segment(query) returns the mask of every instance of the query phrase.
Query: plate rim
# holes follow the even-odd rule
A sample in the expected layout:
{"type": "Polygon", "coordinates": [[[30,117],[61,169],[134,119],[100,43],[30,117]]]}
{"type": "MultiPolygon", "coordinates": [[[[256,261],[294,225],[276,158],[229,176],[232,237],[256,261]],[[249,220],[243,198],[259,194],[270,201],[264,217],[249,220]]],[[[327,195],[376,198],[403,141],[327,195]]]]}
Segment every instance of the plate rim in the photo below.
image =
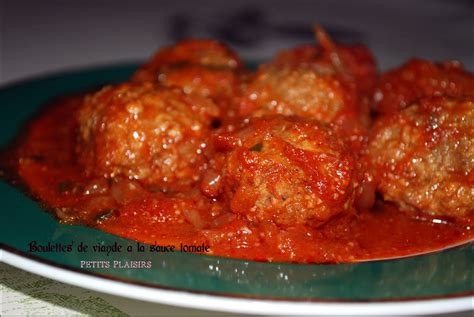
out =
{"type": "Polygon", "coordinates": [[[268,298],[260,298],[218,293],[200,292],[184,289],[180,290],[156,285],[149,285],[129,282],[93,272],[82,271],[55,264],[43,259],[37,259],[14,249],[8,251],[3,244],[0,248],[0,261],[19,269],[64,283],[108,294],[150,302],[194,309],[199,309],[232,313],[257,314],[287,314],[314,315],[316,311],[318,315],[375,315],[420,315],[462,312],[474,310],[474,293],[458,294],[450,296],[432,297],[420,299],[396,299],[368,301],[322,300],[295,300],[268,298]]]}
{"type": "MultiPolygon", "coordinates": [[[[238,294],[238,293],[215,291],[209,291],[183,288],[153,283],[149,283],[127,279],[94,271],[90,271],[73,267],[66,264],[59,264],[52,260],[46,259],[41,257],[0,242],[0,263],[1,261],[1,251],[2,251],[42,264],[63,270],[65,270],[89,276],[93,276],[130,285],[142,286],[148,288],[191,293],[201,295],[207,295],[232,298],[239,298],[280,302],[284,301],[291,302],[344,303],[376,303],[399,302],[408,302],[443,299],[458,298],[469,296],[474,296],[474,289],[469,291],[456,293],[430,296],[399,297],[372,299],[348,299],[305,297],[285,297],[261,295],[238,294]]],[[[247,260],[230,258],[232,260],[248,262],[247,260]]],[[[295,264],[298,265],[319,265],[317,264],[295,264]]],[[[472,245],[474,248],[474,243],[468,243],[465,245],[472,245]]],[[[279,264],[292,264],[290,263],[282,262],[279,264]]],[[[199,254],[193,254],[191,255],[206,256],[199,254]]],[[[221,258],[216,256],[211,256],[214,258],[221,258]]],[[[276,261],[271,264],[278,264],[276,261]]],[[[385,260],[375,260],[378,261],[387,261],[385,260]]]]}

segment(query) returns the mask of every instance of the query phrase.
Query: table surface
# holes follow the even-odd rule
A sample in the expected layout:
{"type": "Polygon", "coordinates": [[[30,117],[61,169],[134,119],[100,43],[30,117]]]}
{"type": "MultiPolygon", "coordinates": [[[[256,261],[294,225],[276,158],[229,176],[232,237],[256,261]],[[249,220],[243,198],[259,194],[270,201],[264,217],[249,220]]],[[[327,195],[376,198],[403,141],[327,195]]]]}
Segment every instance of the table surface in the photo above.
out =
{"type": "Polygon", "coordinates": [[[51,316],[116,316],[188,316],[192,317],[205,316],[214,317],[221,316],[226,317],[241,316],[237,314],[228,314],[169,306],[120,297],[93,291],[59,282],[20,270],[4,263],[0,263],[0,316],[24,316],[28,315],[51,316]]]}

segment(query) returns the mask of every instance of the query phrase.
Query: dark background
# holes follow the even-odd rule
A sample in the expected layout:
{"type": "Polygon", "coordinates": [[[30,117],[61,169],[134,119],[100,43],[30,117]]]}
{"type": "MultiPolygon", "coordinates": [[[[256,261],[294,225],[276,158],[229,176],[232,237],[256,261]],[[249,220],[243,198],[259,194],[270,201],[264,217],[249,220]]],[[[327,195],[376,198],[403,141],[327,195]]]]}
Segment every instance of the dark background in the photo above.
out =
{"type": "Polygon", "coordinates": [[[382,1],[378,0],[358,1],[337,0],[327,1],[256,1],[144,1],[82,0],[26,1],[0,0],[0,84],[48,72],[93,65],[145,60],[158,47],[186,37],[212,37],[228,43],[247,59],[260,61],[269,58],[279,49],[300,43],[312,42],[311,26],[316,23],[323,25],[336,40],[344,42],[363,42],[373,49],[382,69],[393,68],[413,56],[423,57],[431,60],[458,59],[470,70],[474,70],[474,1],[465,0],[457,1],[428,0],[422,1],[382,1]]]}

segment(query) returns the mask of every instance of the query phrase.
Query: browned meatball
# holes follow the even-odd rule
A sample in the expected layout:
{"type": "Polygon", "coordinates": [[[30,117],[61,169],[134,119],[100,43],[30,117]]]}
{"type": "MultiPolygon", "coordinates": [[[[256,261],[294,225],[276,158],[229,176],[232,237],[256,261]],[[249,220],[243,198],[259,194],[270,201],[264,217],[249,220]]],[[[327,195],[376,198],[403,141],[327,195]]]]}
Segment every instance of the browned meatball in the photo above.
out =
{"type": "Polygon", "coordinates": [[[162,88],[153,83],[128,83],[106,87],[94,94],[88,95],[78,113],[79,130],[77,149],[80,161],[84,164],[87,173],[112,178],[119,175],[139,180],[146,184],[153,184],[169,189],[191,184],[199,178],[200,169],[207,163],[203,154],[212,119],[218,115],[218,109],[211,100],[193,94],[189,95],[185,94],[179,89],[162,88]]]}
{"type": "Polygon", "coordinates": [[[464,70],[461,64],[453,61],[437,64],[423,60],[413,59],[400,67],[390,71],[382,75],[376,87],[374,96],[375,104],[375,109],[378,113],[387,114],[394,113],[408,106],[421,97],[440,96],[444,95],[453,97],[468,96],[474,96],[474,75],[464,70]]]}
{"type": "Polygon", "coordinates": [[[168,87],[175,86],[182,88],[185,93],[196,93],[202,96],[212,98],[225,112],[234,111],[231,107],[231,100],[236,92],[240,87],[240,78],[245,72],[242,63],[236,54],[227,47],[220,43],[210,40],[187,40],[178,43],[174,46],[164,48],[160,50],[152,57],[150,61],[139,68],[132,78],[132,81],[157,81],[161,84],[168,87]]]}
{"type": "Polygon", "coordinates": [[[256,117],[272,114],[280,114],[288,116],[294,115],[311,118],[326,122],[333,122],[346,113],[355,113],[357,109],[357,98],[352,88],[347,86],[332,73],[321,70],[318,66],[305,64],[301,65],[283,65],[270,63],[260,67],[255,76],[245,90],[245,96],[240,105],[240,115],[250,115],[256,117]]]}
{"type": "Polygon", "coordinates": [[[133,78],[141,81],[156,80],[161,67],[173,65],[199,65],[212,68],[224,68],[237,69],[243,65],[237,55],[224,45],[212,40],[186,40],[176,44],[175,46],[166,47],[161,49],[145,64],[134,74],[133,78]]]}
{"type": "Polygon", "coordinates": [[[368,123],[368,95],[375,83],[376,75],[376,69],[374,59],[368,50],[360,46],[343,46],[335,45],[321,29],[316,32],[321,46],[305,46],[282,52],[272,62],[261,66],[245,88],[240,103],[240,115],[245,116],[261,116],[271,114],[294,115],[316,119],[328,123],[338,123],[348,121],[359,120],[363,123],[368,123]]]}
{"type": "Polygon", "coordinates": [[[246,216],[249,220],[257,222],[272,221],[279,225],[288,226],[303,224],[317,226],[325,222],[335,215],[352,209],[354,197],[354,188],[357,184],[354,168],[355,163],[351,155],[335,132],[319,122],[292,117],[275,116],[252,119],[249,124],[232,133],[219,136],[215,145],[224,152],[218,154],[214,163],[214,169],[208,171],[201,188],[206,195],[215,197],[221,192],[230,202],[230,207],[233,212],[246,216]],[[220,170],[215,167],[220,165],[220,170]]]}
{"type": "Polygon", "coordinates": [[[317,28],[315,34],[320,45],[309,45],[301,46],[280,52],[276,57],[275,62],[281,64],[291,64],[295,65],[302,64],[315,64],[321,69],[325,69],[326,72],[335,73],[337,72],[345,78],[351,80],[361,94],[367,94],[371,93],[376,83],[377,73],[376,61],[371,51],[366,47],[362,45],[336,45],[321,28],[317,28]]]}
{"type": "Polygon", "coordinates": [[[394,202],[399,205],[401,209],[408,211],[421,211],[432,215],[458,217],[463,216],[474,210],[474,98],[464,98],[432,97],[424,98],[395,114],[382,117],[377,121],[373,130],[369,147],[369,154],[378,185],[378,189],[385,199],[394,202]]]}

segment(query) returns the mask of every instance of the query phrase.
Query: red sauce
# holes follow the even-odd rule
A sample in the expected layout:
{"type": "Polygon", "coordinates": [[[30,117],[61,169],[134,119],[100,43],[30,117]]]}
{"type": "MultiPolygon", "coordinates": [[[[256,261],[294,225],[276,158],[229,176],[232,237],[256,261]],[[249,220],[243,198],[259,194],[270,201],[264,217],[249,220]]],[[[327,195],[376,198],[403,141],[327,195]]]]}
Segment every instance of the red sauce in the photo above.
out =
{"type": "Polygon", "coordinates": [[[15,174],[28,189],[32,196],[44,203],[63,223],[82,223],[124,237],[150,244],[169,245],[189,244],[198,245],[205,244],[211,246],[208,254],[261,261],[279,261],[309,263],[331,263],[360,261],[407,256],[441,249],[472,240],[474,236],[473,229],[474,213],[470,213],[467,217],[455,220],[432,218],[426,215],[415,217],[399,211],[396,207],[378,201],[373,209],[349,215],[342,215],[317,228],[302,225],[284,228],[268,223],[255,224],[242,217],[227,210],[224,204],[206,198],[201,194],[199,188],[170,197],[166,194],[125,179],[115,181],[86,177],[75,156],[75,144],[76,122],[73,114],[81,102],[81,98],[65,98],[46,108],[43,113],[29,123],[24,133],[15,146],[3,154],[0,163],[3,171],[15,174]]]}

